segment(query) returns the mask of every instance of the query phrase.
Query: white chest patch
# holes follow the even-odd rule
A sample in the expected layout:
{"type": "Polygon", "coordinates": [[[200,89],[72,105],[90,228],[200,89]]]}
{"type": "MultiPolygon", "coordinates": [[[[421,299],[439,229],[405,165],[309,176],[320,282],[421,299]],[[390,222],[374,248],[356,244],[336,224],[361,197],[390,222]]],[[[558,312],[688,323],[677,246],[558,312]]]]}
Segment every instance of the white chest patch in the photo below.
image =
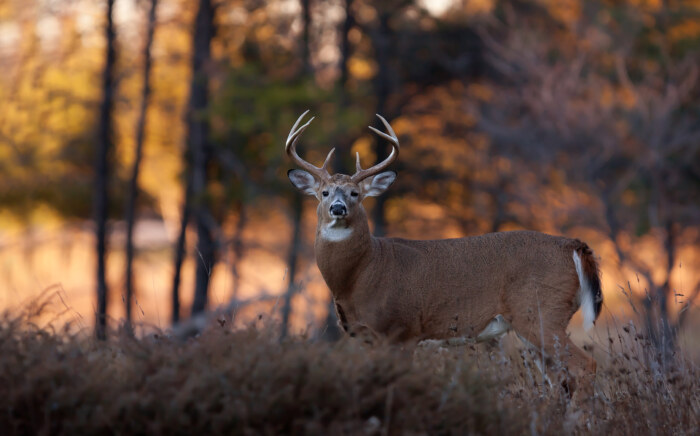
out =
{"type": "Polygon", "coordinates": [[[324,239],[328,241],[334,242],[338,242],[347,239],[351,235],[353,230],[351,228],[343,227],[334,227],[332,223],[326,227],[321,230],[320,236],[324,239]]]}

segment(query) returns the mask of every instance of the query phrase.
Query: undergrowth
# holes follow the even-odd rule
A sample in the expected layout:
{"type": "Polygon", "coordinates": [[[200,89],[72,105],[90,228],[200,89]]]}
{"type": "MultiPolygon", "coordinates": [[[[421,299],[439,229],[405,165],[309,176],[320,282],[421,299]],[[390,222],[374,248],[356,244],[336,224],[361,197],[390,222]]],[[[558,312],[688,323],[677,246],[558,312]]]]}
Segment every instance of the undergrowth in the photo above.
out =
{"type": "Polygon", "coordinates": [[[467,346],[447,348],[376,345],[371,347],[349,338],[333,344],[296,337],[280,341],[273,325],[234,329],[216,321],[197,337],[179,341],[162,332],[135,336],[123,328],[112,333],[108,341],[100,342],[80,333],[35,324],[37,312],[28,311],[20,315],[6,313],[0,320],[0,434],[536,434],[696,434],[700,409],[700,384],[698,366],[680,359],[673,365],[658,366],[643,336],[627,325],[596,355],[599,365],[594,396],[572,402],[562,389],[548,386],[533,369],[534,355],[517,360],[508,349],[467,346]]]}

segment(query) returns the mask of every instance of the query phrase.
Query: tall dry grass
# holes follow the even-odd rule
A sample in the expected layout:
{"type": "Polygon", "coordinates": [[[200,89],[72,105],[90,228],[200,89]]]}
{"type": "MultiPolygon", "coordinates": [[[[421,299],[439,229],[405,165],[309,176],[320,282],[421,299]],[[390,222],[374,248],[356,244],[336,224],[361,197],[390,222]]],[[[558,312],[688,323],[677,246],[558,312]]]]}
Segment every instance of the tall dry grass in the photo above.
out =
{"type": "Polygon", "coordinates": [[[71,328],[55,329],[51,324],[37,325],[47,301],[40,300],[20,314],[5,313],[0,320],[0,434],[617,434],[698,434],[700,409],[700,372],[696,365],[680,357],[661,363],[642,334],[631,323],[614,330],[605,344],[594,349],[599,365],[594,396],[573,403],[562,389],[544,383],[534,364],[540,356],[521,352],[506,340],[504,347],[465,346],[448,348],[377,345],[371,347],[353,339],[331,344],[300,336],[279,342],[276,326],[262,319],[246,328],[231,329],[228,322],[214,320],[200,335],[183,341],[153,329],[134,336],[126,328],[113,332],[109,341],[100,342],[71,328]]]}

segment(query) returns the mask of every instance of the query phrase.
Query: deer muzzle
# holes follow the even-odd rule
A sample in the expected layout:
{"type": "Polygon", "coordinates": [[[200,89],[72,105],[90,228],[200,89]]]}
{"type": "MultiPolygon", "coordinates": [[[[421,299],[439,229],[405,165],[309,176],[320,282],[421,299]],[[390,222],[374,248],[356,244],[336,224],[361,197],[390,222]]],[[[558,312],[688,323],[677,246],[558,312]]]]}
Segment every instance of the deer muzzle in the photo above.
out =
{"type": "Polygon", "coordinates": [[[337,201],[332,204],[331,204],[329,212],[332,217],[343,217],[347,216],[347,209],[346,205],[339,201],[337,201]]]}

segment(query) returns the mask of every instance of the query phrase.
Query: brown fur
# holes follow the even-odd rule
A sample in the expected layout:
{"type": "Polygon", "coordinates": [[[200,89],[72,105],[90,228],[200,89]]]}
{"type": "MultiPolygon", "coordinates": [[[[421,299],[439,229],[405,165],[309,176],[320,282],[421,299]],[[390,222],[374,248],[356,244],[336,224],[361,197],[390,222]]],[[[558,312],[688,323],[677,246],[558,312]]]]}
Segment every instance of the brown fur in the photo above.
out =
{"type": "Polygon", "coordinates": [[[579,241],[527,231],[495,233],[475,237],[444,240],[421,241],[392,238],[374,238],[370,234],[365,220],[356,223],[352,237],[340,242],[330,242],[318,237],[315,246],[318,265],[338,304],[343,309],[346,324],[363,322],[379,333],[399,340],[475,336],[499,313],[519,331],[539,330],[537,323],[539,313],[556,313],[556,320],[549,317],[548,323],[567,325],[570,318],[578,308],[577,295],[579,283],[571,256],[579,241]]]}

